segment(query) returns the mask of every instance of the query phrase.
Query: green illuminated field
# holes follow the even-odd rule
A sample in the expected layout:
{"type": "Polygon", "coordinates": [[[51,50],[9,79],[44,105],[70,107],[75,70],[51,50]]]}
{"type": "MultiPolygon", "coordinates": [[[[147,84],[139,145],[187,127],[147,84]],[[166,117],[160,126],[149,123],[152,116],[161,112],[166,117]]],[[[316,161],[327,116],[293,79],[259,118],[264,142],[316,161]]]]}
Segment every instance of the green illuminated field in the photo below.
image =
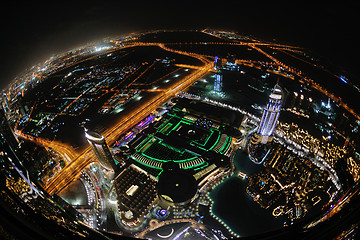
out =
{"type": "Polygon", "coordinates": [[[130,157],[130,161],[157,177],[162,171],[162,165],[167,162],[172,161],[178,164],[181,169],[191,169],[196,173],[210,164],[202,157],[207,151],[214,151],[223,154],[227,151],[230,145],[232,138],[221,132],[222,126],[209,120],[190,115],[178,110],[174,110],[164,115],[155,123],[156,127],[154,133],[146,135],[141,142],[135,146],[135,153],[130,157]]]}

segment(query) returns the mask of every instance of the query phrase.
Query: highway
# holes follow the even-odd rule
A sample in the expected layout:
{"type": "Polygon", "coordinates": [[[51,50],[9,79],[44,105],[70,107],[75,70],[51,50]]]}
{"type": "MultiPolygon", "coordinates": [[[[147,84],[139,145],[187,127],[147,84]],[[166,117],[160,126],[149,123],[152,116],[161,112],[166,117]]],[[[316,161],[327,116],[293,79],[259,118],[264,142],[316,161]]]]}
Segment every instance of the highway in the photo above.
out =
{"type": "MultiPolygon", "coordinates": [[[[109,145],[113,144],[118,138],[122,134],[140,121],[180,91],[184,91],[188,87],[200,78],[212,70],[213,63],[208,56],[183,51],[170,48],[169,46],[179,44],[205,44],[201,42],[191,43],[156,43],[134,42],[131,41],[120,46],[101,53],[106,54],[126,48],[144,46],[157,46],[167,51],[196,58],[202,62],[203,66],[178,65],[180,67],[193,68],[194,72],[177,81],[166,89],[157,89],[151,92],[157,93],[150,99],[145,102],[138,108],[130,111],[125,115],[112,127],[101,133],[105,138],[109,145]]],[[[72,147],[62,143],[45,139],[37,138],[24,134],[20,131],[16,130],[16,134],[23,138],[37,143],[43,146],[52,148],[63,155],[68,164],[52,179],[48,182],[44,189],[51,194],[59,192],[79,175],[81,171],[91,163],[97,161],[91,151],[90,146],[79,152],[73,149],[72,147]]],[[[301,51],[297,47],[277,44],[234,41],[235,42],[207,42],[206,44],[225,45],[223,44],[234,45],[245,45],[259,52],[269,58],[274,66],[281,67],[286,71],[300,77],[301,81],[309,83],[311,87],[323,93],[338,103],[357,118],[360,119],[360,116],[351,109],[337,97],[330,93],[323,87],[319,85],[313,80],[303,76],[302,72],[287,65],[281,62],[271,55],[262,50],[260,46],[288,48],[297,51],[301,51]]],[[[258,62],[249,60],[238,60],[237,63],[248,65],[258,64],[258,62]]],[[[95,58],[97,56],[92,56],[79,62],[95,58]]],[[[79,63],[75,62],[61,69],[60,70],[79,63]]]]}
{"type": "Polygon", "coordinates": [[[66,144],[56,141],[51,141],[47,139],[40,138],[36,138],[30,135],[24,133],[18,130],[15,131],[15,132],[17,136],[21,138],[35,143],[45,147],[47,148],[51,148],[53,149],[62,155],[67,163],[74,159],[78,157],[79,153],[78,153],[70,146],[66,144]]]}
{"type": "MultiPolygon", "coordinates": [[[[177,81],[173,85],[169,86],[167,90],[160,92],[146,102],[142,103],[141,107],[131,111],[126,115],[121,117],[123,118],[113,126],[102,133],[109,145],[113,144],[118,138],[122,134],[158,108],[160,106],[180,91],[183,91],[210,71],[213,65],[210,61],[202,57],[197,58],[202,61],[205,65],[192,73],[177,81]]],[[[45,186],[45,190],[50,194],[57,193],[77,178],[83,169],[87,167],[91,163],[97,161],[96,157],[92,153],[91,147],[89,146],[79,154],[73,153],[70,155],[73,160],[69,163],[45,186]]],[[[56,150],[63,153],[68,153],[73,152],[69,149],[71,147],[53,144],[47,141],[44,145],[52,146],[56,150]]]]}

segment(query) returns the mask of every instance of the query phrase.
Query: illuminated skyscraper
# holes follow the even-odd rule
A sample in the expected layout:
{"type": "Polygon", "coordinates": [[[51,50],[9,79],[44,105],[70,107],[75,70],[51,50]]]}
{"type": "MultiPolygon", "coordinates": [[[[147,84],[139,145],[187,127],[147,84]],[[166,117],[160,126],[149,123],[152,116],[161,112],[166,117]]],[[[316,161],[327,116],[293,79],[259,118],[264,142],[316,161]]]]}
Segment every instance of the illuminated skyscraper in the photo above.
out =
{"type": "Polygon", "coordinates": [[[115,169],[116,165],[108,146],[103,136],[96,132],[92,131],[86,131],[85,134],[86,137],[95,154],[98,159],[101,166],[107,170],[112,171],[115,169]]]}
{"type": "Polygon", "coordinates": [[[273,89],[272,93],[270,94],[269,101],[265,108],[264,108],[260,123],[257,132],[257,136],[254,137],[258,139],[258,142],[261,141],[261,143],[267,143],[267,142],[272,139],[269,138],[272,134],[274,130],[278,120],[280,113],[281,106],[283,98],[283,91],[281,87],[277,84],[276,84],[273,89]]]}
{"type": "Polygon", "coordinates": [[[281,88],[278,84],[276,84],[271,94],[270,93],[269,101],[267,105],[264,109],[259,127],[257,133],[262,136],[268,136],[272,135],[278,120],[280,114],[280,110],[283,98],[283,92],[281,88]]]}
{"type": "Polygon", "coordinates": [[[216,56],[214,60],[214,69],[216,70],[220,68],[222,64],[222,60],[218,57],[216,56]]]}
{"type": "Polygon", "coordinates": [[[222,84],[223,76],[221,72],[222,71],[218,71],[216,75],[216,78],[214,84],[214,91],[218,93],[222,92],[222,84]]]}

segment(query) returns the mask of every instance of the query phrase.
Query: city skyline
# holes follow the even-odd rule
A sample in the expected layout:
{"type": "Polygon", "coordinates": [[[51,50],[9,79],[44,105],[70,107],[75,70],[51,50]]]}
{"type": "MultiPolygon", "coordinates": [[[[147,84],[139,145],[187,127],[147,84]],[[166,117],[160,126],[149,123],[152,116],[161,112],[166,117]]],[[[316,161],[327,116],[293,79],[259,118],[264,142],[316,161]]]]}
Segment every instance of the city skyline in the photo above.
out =
{"type": "MultiPolygon", "coordinates": [[[[345,215],[351,222],[355,215],[344,210],[356,206],[360,165],[359,145],[360,108],[354,99],[360,95],[360,85],[300,46],[264,41],[232,31],[205,28],[200,30],[156,30],[127,34],[84,45],[76,50],[62,52],[24,72],[3,91],[2,137],[0,143],[5,146],[15,132],[19,142],[11,141],[13,151],[3,150],[0,155],[2,176],[5,182],[3,195],[12,199],[24,214],[53,222],[43,228],[60,228],[53,236],[67,235],[69,231],[79,236],[106,236],[116,239],[113,235],[143,238],[162,239],[184,238],[190,236],[201,238],[224,239],[235,237],[286,235],[297,234],[301,236],[320,231],[323,221],[329,225],[345,215]]],[[[332,231],[323,236],[337,236],[344,232],[342,222],[332,231]]],[[[350,229],[346,227],[347,234],[358,234],[350,229]]]]}

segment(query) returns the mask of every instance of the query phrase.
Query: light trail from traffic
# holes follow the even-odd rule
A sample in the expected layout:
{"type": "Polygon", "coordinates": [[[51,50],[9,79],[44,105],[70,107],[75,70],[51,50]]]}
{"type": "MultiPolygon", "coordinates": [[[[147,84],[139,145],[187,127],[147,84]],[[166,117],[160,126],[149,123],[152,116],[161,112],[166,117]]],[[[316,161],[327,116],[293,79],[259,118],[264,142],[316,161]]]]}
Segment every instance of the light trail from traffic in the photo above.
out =
{"type": "MultiPolygon", "coordinates": [[[[196,81],[212,70],[213,65],[210,56],[203,55],[174,49],[170,48],[171,45],[188,44],[203,44],[228,45],[238,45],[247,46],[257,51],[267,57],[272,61],[274,66],[282,67],[285,71],[300,77],[300,81],[307,82],[313,88],[324,94],[338,103],[359,120],[360,116],[337,97],[330,93],[324,88],[319,85],[313,80],[303,76],[302,72],[287,65],[281,62],[274,57],[262,50],[259,46],[288,48],[299,52],[301,48],[279,44],[252,42],[246,42],[236,41],[234,42],[207,42],[185,43],[157,43],[129,42],[117,47],[100,53],[106,54],[126,48],[146,46],[157,46],[167,51],[196,58],[202,62],[204,66],[178,65],[178,67],[195,69],[193,73],[177,81],[169,87],[151,91],[156,94],[152,98],[143,103],[139,108],[131,111],[125,115],[113,126],[102,133],[109,145],[113,144],[118,138],[118,137],[155,110],[165,102],[180,91],[184,91],[188,87],[196,81]]],[[[50,194],[57,193],[74,180],[81,172],[85,168],[92,162],[97,161],[95,157],[92,153],[90,146],[79,152],[74,150],[71,146],[53,141],[39,138],[35,138],[17,131],[18,136],[19,136],[44,146],[52,148],[67,158],[71,160],[53,179],[46,184],[45,188],[50,194]]],[[[97,57],[96,55],[71,64],[59,70],[59,71],[69,67],[97,57]]],[[[254,61],[248,60],[238,60],[237,63],[248,64],[254,65],[254,61]]],[[[129,84],[133,84],[136,79],[129,84]]],[[[285,77],[289,77],[281,73],[285,77]]],[[[143,72],[139,77],[144,74],[143,72]]]]}
{"type": "MultiPolygon", "coordinates": [[[[113,126],[102,133],[104,137],[109,145],[113,144],[118,138],[123,133],[147,116],[180,91],[183,91],[206,74],[212,69],[212,62],[205,58],[204,57],[186,53],[185,55],[196,57],[204,63],[204,66],[174,83],[164,91],[157,94],[152,98],[142,104],[141,107],[130,112],[126,115],[121,117],[123,118],[113,126]]],[[[91,163],[97,161],[94,155],[92,154],[90,146],[89,146],[76,156],[73,154],[73,160],[68,164],[50,181],[46,184],[45,189],[49,194],[57,193],[59,192],[78,177],[83,169],[87,167],[91,163]]],[[[55,149],[61,152],[64,147],[55,146],[55,149]]],[[[175,52],[183,54],[180,50],[175,52]]],[[[166,48],[167,51],[173,51],[173,50],[166,48]]],[[[164,47],[164,45],[160,45],[160,47],[164,47]]],[[[68,148],[65,152],[69,152],[68,148]]]]}

